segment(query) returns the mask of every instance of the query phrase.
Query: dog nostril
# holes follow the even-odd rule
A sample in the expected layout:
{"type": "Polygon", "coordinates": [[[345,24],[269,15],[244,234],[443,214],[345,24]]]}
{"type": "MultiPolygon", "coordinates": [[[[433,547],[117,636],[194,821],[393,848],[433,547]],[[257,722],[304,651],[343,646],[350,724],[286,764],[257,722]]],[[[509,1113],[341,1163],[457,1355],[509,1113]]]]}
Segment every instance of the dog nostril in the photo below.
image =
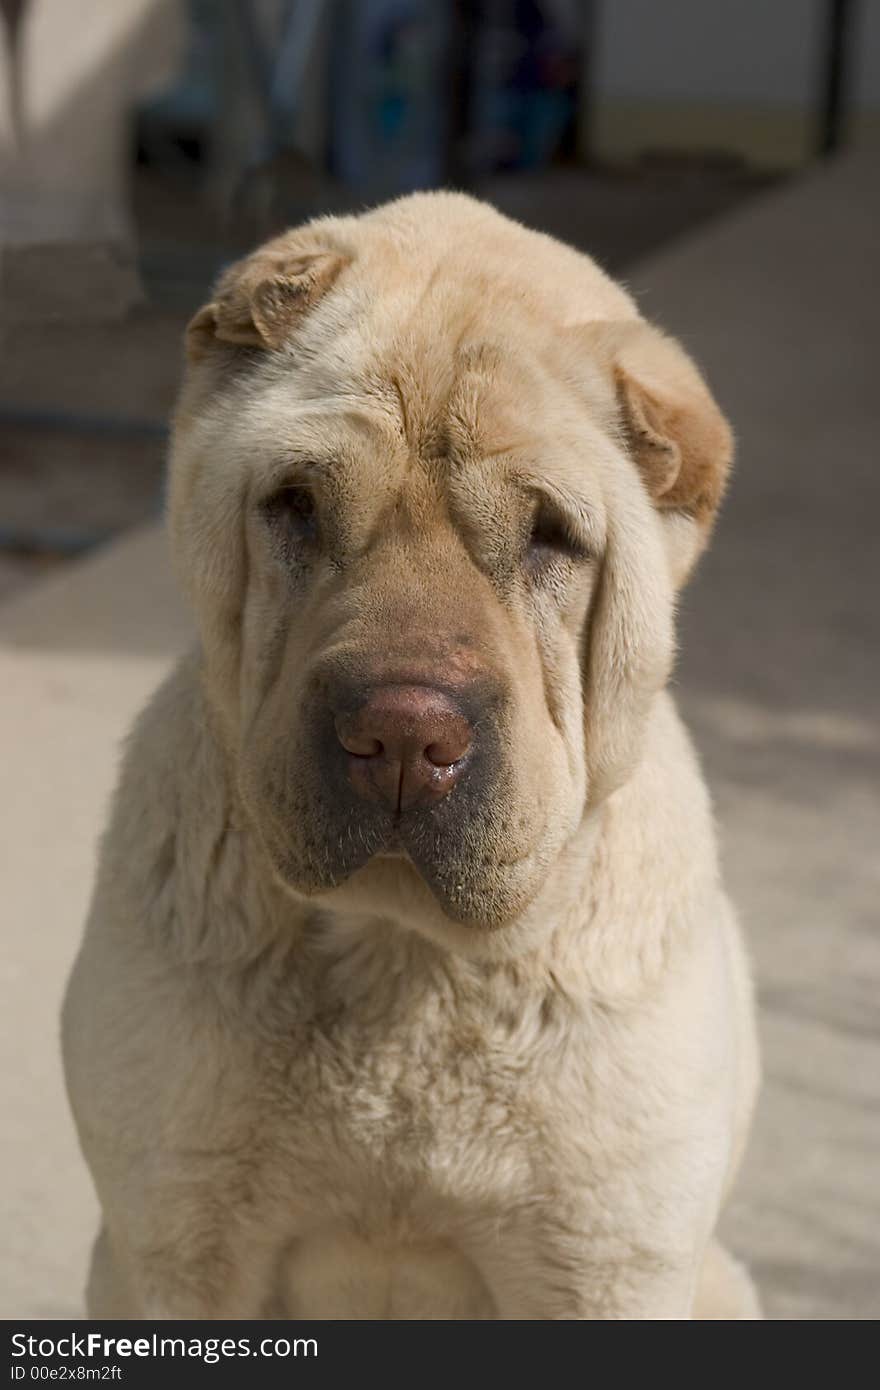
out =
{"type": "Polygon", "coordinates": [[[379,756],[384,751],[382,741],[366,733],[362,734],[351,730],[340,728],[338,721],[336,729],[339,742],[348,753],[354,756],[368,758],[379,756]]]}
{"type": "Polygon", "coordinates": [[[454,699],[442,691],[430,687],[388,683],[374,687],[356,707],[335,713],[334,722],[339,747],[348,755],[345,769],[349,782],[359,795],[384,803],[398,814],[414,805],[433,803],[447,795],[457,782],[474,739],[473,727],[454,699]]]}
{"type": "Polygon", "coordinates": [[[458,762],[465,756],[470,746],[470,737],[462,733],[457,736],[449,735],[442,739],[433,742],[424,749],[424,756],[432,765],[439,768],[449,767],[458,762]]]}

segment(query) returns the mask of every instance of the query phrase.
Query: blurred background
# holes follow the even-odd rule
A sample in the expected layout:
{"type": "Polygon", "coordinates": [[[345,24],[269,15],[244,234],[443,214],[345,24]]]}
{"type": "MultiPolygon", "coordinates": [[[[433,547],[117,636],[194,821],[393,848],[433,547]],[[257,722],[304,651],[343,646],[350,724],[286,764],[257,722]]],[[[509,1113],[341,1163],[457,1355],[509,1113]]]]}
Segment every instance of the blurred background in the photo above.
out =
{"type": "Polygon", "coordinates": [[[225,262],[280,229],[321,211],[355,209],[418,188],[452,184],[491,199],[504,211],[580,245],[616,275],[664,244],[816,165],[824,156],[880,132],[880,6],[872,0],[669,0],[179,0],[2,0],[5,99],[0,106],[0,271],[6,339],[0,400],[6,442],[0,489],[0,594],[149,513],[159,499],[163,425],[175,386],[179,330],[225,262]]]}
{"type": "Polygon", "coordinates": [[[729,1217],[732,1245],[752,1262],[774,1317],[876,1317],[880,1284],[878,940],[877,544],[880,485],[876,372],[880,118],[880,0],[319,0],[0,0],[0,695],[7,794],[0,808],[0,842],[8,852],[3,1024],[10,1057],[0,1101],[11,1118],[10,1170],[2,1185],[10,1235],[0,1273],[2,1314],[75,1315],[94,1208],[64,1108],[54,1033],[59,994],[76,943],[119,735],[189,633],[173,590],[159,529],[167,419],[179,379],[181,330],[226,262],[278,230],[317,213],[355,209],[419,187],[463,187],[515,217],[574,243],[631,286],[646,313],[680,335],[703,364],[740,437],[738,473],[711,553],[683,603],[679,691],[715,790],[730,882],[756,956],[769,1077],[749,1162],[729,1217]]]}

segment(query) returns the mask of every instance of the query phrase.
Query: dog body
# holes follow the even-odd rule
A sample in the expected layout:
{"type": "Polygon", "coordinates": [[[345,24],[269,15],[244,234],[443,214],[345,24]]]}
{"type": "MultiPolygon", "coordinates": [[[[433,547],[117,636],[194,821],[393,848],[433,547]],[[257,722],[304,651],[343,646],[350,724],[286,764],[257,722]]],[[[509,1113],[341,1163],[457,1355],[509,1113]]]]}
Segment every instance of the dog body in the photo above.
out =
{"type": "Polygon", "coordinates": [[[200,621],[200,644],[152,700],[131,740],[103,849],[93,907],[65,1006],[64,1042],[70,1097],[105,1216],[94,1257],[88,1302],[93,1316],[638,1318],[757,1317],[749,1280],[712,1237],[745,1138],[757,1079],[749,980],[734,920],[719,881],[710,811],[697,763],[664,685],[671,661],[673,598],[705,542],[729,462],[729,433],[693,365],[585,258],[459,195],[419,195],[357,219],[325,219],[286,235],[228,273],[189,331],[190,368],[176,419],[169,508],[178,563],[200,621]]]}

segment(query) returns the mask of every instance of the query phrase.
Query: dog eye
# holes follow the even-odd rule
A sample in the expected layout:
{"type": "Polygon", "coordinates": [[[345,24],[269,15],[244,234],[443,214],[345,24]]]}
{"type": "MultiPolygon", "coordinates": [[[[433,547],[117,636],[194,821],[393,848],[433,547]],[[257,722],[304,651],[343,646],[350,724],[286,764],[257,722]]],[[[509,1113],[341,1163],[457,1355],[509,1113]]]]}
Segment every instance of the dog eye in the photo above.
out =
{"type": "Polygon", "coordinates": [[[562,514],[541,505],[533,516],[527,544],[527,561],[536,568],[556,556],[582,561],[590,558],[590,552],[568,519],[562,514]]]}
{"type": "Polygon", "coordinates": [[[317,511],[314,498],[308,489],[300,486],[290,486],[282,489],[271,497],[264,508],[270,521],[286,539],[300,544],[317,539],[318,525],[317,511]]]}

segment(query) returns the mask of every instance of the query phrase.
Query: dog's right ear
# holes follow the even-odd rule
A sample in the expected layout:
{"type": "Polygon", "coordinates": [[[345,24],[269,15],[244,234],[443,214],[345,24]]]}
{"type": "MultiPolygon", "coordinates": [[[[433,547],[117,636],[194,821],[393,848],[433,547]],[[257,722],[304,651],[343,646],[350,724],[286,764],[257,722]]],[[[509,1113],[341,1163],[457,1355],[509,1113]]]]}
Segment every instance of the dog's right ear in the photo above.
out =
{"type": "Polygon", "coordinates": [[[281,349],[301,317],[328,291],[346,263],[346,258],[338,252],[317,247],[306,249],[288,233],[228,268],[218,281],[213,299],[196,313],[186,330],[186,350],[190,361],[199,361],[218,344],[272,350],[281,349]]]}

